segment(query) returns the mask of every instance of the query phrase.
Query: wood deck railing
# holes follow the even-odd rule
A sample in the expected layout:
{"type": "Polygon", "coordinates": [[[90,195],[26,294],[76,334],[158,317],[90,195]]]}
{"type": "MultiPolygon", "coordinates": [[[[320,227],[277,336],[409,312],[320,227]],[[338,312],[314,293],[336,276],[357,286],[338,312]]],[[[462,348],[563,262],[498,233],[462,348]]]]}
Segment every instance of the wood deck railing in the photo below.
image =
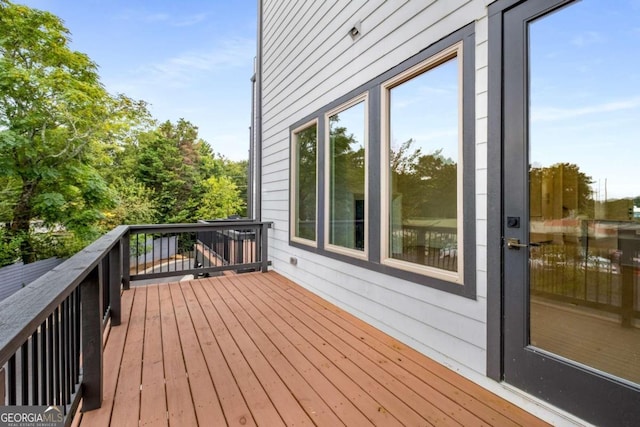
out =
{"type": "Polygon", "coordinates": [[[20,291],[0,302],[0,405],[32,405],[55,406],[62,410],[69,424],[81,398],[83,411],[99,408],[102,402],[103,374],[103,330],[108,323],[114,326],[120,323],[120,299],[122,289],[129,289],[133,280],[188,275],[209,275],[231,270],[240,271],[268,271],[267,233],[270,223],[262,222],[226,220],[188,224],[119,226],[20,291]]]}

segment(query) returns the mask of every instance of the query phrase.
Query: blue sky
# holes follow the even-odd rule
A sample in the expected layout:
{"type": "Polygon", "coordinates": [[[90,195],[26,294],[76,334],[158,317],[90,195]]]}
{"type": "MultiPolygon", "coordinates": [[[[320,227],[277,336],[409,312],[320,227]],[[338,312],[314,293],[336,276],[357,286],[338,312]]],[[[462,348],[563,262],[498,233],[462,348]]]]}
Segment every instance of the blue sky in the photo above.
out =
{"type": "Polygon", "coordinates": [[[234,160],[248,159],[251,104],[251,79],[256,48],[257,0],[183,0],[179,1],[93,0],[13,0],[17,3],[49,11],[62,18],[72,35],[72,48],[86,54],[99,65],[102,82],[110,93],[123,93],[133,98],[146,100],[154,117],[161,121],[184,118],[199,127],[200,137],[209,142],[214,151],[234,160]]]}

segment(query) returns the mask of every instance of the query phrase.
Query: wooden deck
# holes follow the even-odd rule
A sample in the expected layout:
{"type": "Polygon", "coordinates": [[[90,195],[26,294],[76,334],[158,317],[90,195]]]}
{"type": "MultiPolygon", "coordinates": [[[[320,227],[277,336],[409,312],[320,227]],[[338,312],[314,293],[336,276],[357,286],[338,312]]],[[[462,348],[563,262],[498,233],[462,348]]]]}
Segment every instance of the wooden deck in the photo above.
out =
{"type": "Polygon", "coordinates": [[[123,293],[122,325],[111,328],[105,350],[103,408],[85,413],[79,421],[86,426],[145,426],[294,425],[349,426],[498,425],[545,425],[540,420],[460,376],[277,274],[272,272],[220,277],[177,283],[137,287],[123,293]]]}

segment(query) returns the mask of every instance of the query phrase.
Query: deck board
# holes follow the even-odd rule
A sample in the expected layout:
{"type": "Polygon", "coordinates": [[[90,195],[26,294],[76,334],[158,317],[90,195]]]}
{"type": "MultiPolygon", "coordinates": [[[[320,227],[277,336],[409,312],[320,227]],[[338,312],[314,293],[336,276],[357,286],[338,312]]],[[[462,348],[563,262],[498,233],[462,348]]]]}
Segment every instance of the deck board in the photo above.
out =
{"type": "Polygon", "coordinates": [[[202,282],[189,282],[193,288],[222,351],[225,359],[228,364],[234,379],[252,413],[254,420],[258,420],[265,425],[284,426],[285,424],[239,348],[229,330],[225,325],[204,288],[209,285],[202,282]]]}
{"type": "Polygon", "coordinates": [[[192,286],[186,282],[182,282],[181,288],[186,301],[190,316],[193,321],[195,329],[207,366],[216,389],[225,418],[230,425],[252,426],[256,425],[250,410],[238,385],[234,379],[233,374],[213,333],[192,286]]]}
{"type": "MultiPolygon", "coordinates": [[[[336,336],[350,338],[350,344],[358,352],[379,365],[383,369],[422,396],[429,396],[429,401],[425,407],[431,409],[436,406],[435,413],[443,411],[450,417],[454,418],[464,425],[477,424],[481,420],[490,424],[505,426],[518,424],[495,410],[491,409],[460,389],[426,370],[424,363],[420,364],[411,363],[402,353],[407,347],[391,339],[391,347],[376,339],[372,332],[385,339],[391,338],[365,324],[358,327],[359,320],[345,313],[309,292],[284,281],[274,281],[274,285],[278,286],[275,298],[284,299],[302,313],[311,317],[336,336]]],[[[460,377],[452,373],[453,381],[458,381],[460,377]]],[[[444,368],[445,373],[452,372],[444,368]]],[[[420,354],[419,359],[425,359],[420,354]]]]}
{"type": "Polygon", "coordinates": [[[274,279],[270,276],[265,278],[277,287],[267,287],[271,290],[281,289],[278,293],[280,299],[287,299],[312,315],[320,313],[329,318],[335,326],[333,330],[340,334],[348,332],[366,342],[373,349],[382,353],[426,384],[436,389],[460,406],[464,407],[490,425],[547,425],[525,411],[430,359],[413,349],[399,342],[388,335],[357,318],[348,314],[320,297],[283,278],[274,279]],[[292,298],[295,298],[304,305],[296,304],[292,298]]]}
{"type": "Polygon", "coordinates": [[[197,425],[197,418],[189,384],[189,380],[183,355],[170,288],[170,286],[159,286],[160,297],[161,323],[166,393],[169,425],[197,425]]]}
{"type": "MultiPolygon", "coordinates": [[[[138,288],[135,293],[129,322],[126,340],[122,356],[110,424],[115,425],[136,427],[138,422],[140,403],[140,386],[142,371],[142,363],[144,336],[144,329],[146,318],[146,288],[138,288]]],[[[106,345],[110,345],[108,340],[106,345]]]]}
{"type": "Polygon", "coordinates": [[[147,286],[146,318],[143,353],[142,370],[140,420],[140,426],[168,426],[166,401],[165,378],[162,353],[162,340],[160,316],[159,290],[157,285],[147,286]]]}
{"type": "Polygon", "coordinates": [[[484,389],[275,273],[254,273],[139,287],[124,292],[122,324],[111,329],[105,350],[105,399],[102,408],[82,414],[82,425],[203,425],[266,425],[359,425],[505,425],[546,425],[542,421],[484,389]]]}
{"type": "Polygon", "coordinates": [[[376,402],[371,399],[367,401],[357,398],[366,396],[357,385],[341,371],[332,368],[330,360],[324,356],[287,323],[273,313],[268,303],[257,295],[243,289],[238,282],[247,282],[243,280],[224,281],[228,292],[236,294],[238,301],[247,307],[247,311],[260,326],[263,331],[291,362],[300,369],[310,386],[317,390],[323,398],[345,425],[355,425],[362,426],[371,425],[372,421],[365,416],[361,409],[369,408],[375,416],[377,422],[392,426],[396,420],[386,414],[377,411],[376,402]],[[342,391],[347,390],[347,395],[342,391]]]}
{"type": "Polygon", "coordinates": [[[111,373],[111,375],[105,375],[103,379],[103,403],[101,408],[82,414],[86,425],[101,427],[108,427],[110,422],[115,397],[119,371],[123,354],[129,325],[131,324],[130,318],[135,292],[127,292],[122,294],[121,305],[121,325],[110,330],[108,339],[109,347],[112,357],[105,357],[103,363],[103,369],[105,373],[111,373]]]}

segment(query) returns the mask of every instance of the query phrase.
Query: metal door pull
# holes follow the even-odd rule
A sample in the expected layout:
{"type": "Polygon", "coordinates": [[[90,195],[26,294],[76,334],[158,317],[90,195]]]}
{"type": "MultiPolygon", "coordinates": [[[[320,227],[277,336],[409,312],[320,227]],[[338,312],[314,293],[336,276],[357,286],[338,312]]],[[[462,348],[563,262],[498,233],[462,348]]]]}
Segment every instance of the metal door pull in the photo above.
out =
{"type": "Polygon", "coordinates": [[[520,243],[520,240],[516,238],[508,238],[507,241],[507,247],[510,249],[514,249],[525,248],[529,246],[530,245],[526,244],[520,243]]]}

